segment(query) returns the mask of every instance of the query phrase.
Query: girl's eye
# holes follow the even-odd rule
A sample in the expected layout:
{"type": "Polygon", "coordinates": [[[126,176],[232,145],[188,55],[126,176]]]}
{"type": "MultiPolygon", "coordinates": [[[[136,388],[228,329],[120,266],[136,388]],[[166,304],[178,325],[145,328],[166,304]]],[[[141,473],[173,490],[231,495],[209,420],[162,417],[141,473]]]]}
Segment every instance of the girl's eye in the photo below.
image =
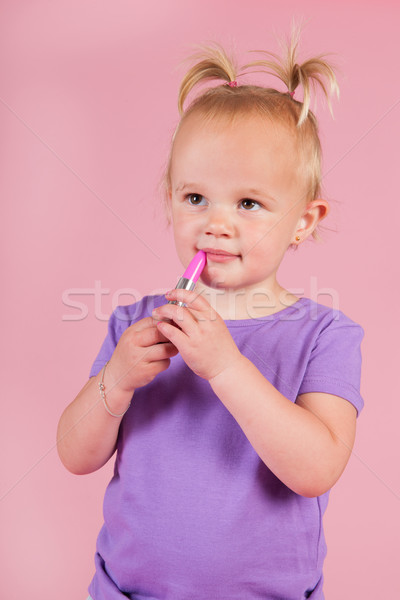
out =
{"type": "Polygon", "coordinates": [[[195,206],[202,205],[205,203],[205,199],[202,195],[195,193],[191,193],[186,197],[190,205],[195,206]]]}
{"type": "Polygon", "coordinates": [[[240,204],[241,204],[242,209],[243,208],[247,211],[254,211],[260,209],[261,207],[259,203],[253,200],[247,199],[243,199],[240,204]]]}

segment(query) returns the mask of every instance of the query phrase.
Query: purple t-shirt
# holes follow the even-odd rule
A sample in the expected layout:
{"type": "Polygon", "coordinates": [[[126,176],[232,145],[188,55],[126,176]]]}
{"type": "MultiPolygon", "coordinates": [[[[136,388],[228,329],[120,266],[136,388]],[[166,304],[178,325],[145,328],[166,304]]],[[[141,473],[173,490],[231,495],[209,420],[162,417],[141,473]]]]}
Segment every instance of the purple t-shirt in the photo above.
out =
{"type": "MultiPolygon", "coordinates": [[[[251,600],[281,600],[322,599],[322,568],[326,550],[321,519],[328,503],[328,493],[316,498],[305,498],[291,491],[261,461],[235,420],[215,394],[207,381],[195,375],[178,355],[171,359],[170,367],[147,385],[136,391],[130,408],[121,422],[114,476],[106,491],[104,503],[104,523],[97,541],[96,572],[88,590],[94,600],[251,600]]],[[[359,394],[362,328],[340,313],[304,298],[272,316],[225,322],[239,349],[281,393],[294,402],[300,393],[323,392],[344,397],[360,411],[364,402],[359,394]]],[[[117,308],[110,319],[108,334],[89,375],[96,375],[110,357],[123,331],[133,323],[151,314],[153,308],[166,302],[164,296],[150,296],[133,305],[117,308]]]]}

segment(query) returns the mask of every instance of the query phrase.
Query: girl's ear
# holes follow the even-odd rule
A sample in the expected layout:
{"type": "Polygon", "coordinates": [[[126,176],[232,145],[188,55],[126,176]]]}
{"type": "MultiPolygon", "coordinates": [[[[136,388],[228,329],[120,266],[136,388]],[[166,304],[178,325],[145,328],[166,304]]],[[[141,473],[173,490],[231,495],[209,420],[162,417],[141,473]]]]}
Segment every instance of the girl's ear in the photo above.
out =
{"type": "Polygon", "coordinates": [[[303,241],[313,233],[320,221],[328,215],[330,209],[329,204],[326,200],[320,199],[316,199],[308,204],[304,212],[299,220],[294,234],[295,238],[293,244],[297,245],[303,241]]]}

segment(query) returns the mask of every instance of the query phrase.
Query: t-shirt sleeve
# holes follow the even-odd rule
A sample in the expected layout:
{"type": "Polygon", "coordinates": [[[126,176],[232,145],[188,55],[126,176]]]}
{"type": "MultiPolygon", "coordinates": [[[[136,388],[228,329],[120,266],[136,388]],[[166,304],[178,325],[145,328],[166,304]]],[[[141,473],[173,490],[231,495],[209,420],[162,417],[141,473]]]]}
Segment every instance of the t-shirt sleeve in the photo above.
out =
{"type": "Polygon", "coordinates": [[[120,312],[117,308],[110,317],[108,324],[108,330],[107,335],[93,364],[90,371],[89,378],[97,375],[111,357],[118,342],[124,330],[128,327],[130,323],[120,318],[120,312]]]}
{"type": "Polygon", "coordinates": [[[322,392],[342,397],[354,405],[359,415],[364,403],[360,393],[361,363],[361,344],[364,334],[362,327],[349,319],[339,311],[334,318],[327,323],[320,332],[313,347],[303,380],[298,394],[314,392],[322,392]]]}

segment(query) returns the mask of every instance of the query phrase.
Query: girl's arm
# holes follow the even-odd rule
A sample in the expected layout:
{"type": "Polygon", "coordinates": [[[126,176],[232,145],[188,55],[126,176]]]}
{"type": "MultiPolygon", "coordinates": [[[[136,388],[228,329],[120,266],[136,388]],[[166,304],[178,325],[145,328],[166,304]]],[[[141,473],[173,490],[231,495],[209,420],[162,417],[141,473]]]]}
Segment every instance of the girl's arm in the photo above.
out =
{"type": "Polygon", "coordinates": [[[356,409],[348,401],[336,396],[322,393],[311,393],[300,396],[295,403],[291,402],[274,387],[247,358],[241,355],[240,359],[210,380],[212,389],[237,421],[257,453],[273,473],[293,491],[301,495],[311,497],[319,496],[330,489],[338,479],[346,466],[352,450],[355,437],[356,409]]]}
{"type": "MultiPolygon", "coordinates": [[[[60,418],[57,434],[57,443],[59,456],[65,467],[71,472],[77,474],[86,474],[95,471],[104,465],[114,453],[120,424],[122,419],[111,416],[105,409],[100,397],[99,386],[101,379],[101,373],[95,377],[90,378],[73,402],[67,407],[60,418]]],[[[111,410],[117,414],[122,414],[128,406],[132,395],[115,392],[111,401],[111,394],[107,394],[107,402],[111,410]]],[[[107,390],[109,380],[106,369],[104,381],[107,390]]]]}
{"type": "Polygon", "coordinates": [[[294,403],[281,394],[262,374],[253,363],[240,353],[222,319],[200,295],[183,290],[173,290],[166,298],[186,302],[186,309],[172,304],[163,305],[152,312],[155,318],[172,319],[180,328],[165,322],[158,323],[157,327],[178,349],[184,360],[195,373],[208,380],[215,393],[234,417],[259,456],[273,473],[287,486],[295,492],[304,496],[314,497],[328,491],[335,483],[344,469],[352,450],[355,434],[356,410],[348,401],[334,395],[315,393],[304,394],[294,403]]]}
{"type": "MultiPolygon", "coordinates": [[[[75,399],[64,411],[59,422],[57,436],[57,443],[59,455],[66,468],[76,474],[85,474],[95,471],[104,465],[115,451],[118,433],[122,417],[116,418],[107,412],[100,396],[99,383],[103,375],[102,372],[89,380],[75,399]]],[[[107,404],[113,414],[122,414],[128,407],[135,390],[148,383],[160,372],[168,368],[171,357],[177,354],[177,350],[157,329],[153,320],[149,317],[130,326],[122,335],[104,372],[104,382],[107,404]]]]}

